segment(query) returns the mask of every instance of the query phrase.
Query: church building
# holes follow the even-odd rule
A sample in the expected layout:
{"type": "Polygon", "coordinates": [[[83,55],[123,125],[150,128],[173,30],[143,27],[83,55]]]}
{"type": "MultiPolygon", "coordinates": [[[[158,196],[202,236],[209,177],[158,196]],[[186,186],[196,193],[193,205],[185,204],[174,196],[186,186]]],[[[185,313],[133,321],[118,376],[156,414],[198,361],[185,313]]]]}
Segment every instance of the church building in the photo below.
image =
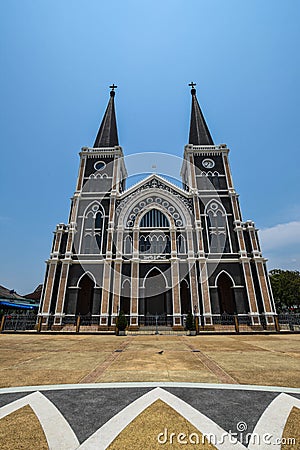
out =
{"type": "Polygon", "coordinates": [[[155,322],[174,330],[182,330],[187,312],[198,316],[201,329],[212,330],[222,322],[222,317],[236,316],[255,329],[273,328],[276,313],[265,260],[262,256],[257,230],[253,221],[242,221],[238,196],[234,188],[228,157],[229,150],[225,144],[215,145],[197,99],[195,85],[191,83],[191,114],[188,144],[184,148],[181,172],[182,186],[178,186],[163,176],[154,173],[131,187],[126,187],[127,174],[122,147],[119,143],[115,107],[115,85],[111,86],[109,101],[93,147],[82,147],[76,190],[72,199],[68,223],[57,225],[54,235],[52,249],[48,260],[39,315],[42,319],[42,329],[60,330],[69,324],[73,324],[78,316],[102,330],[113,330],[120,310],[126,313],[129,329],[138,330],[155,322]]]}

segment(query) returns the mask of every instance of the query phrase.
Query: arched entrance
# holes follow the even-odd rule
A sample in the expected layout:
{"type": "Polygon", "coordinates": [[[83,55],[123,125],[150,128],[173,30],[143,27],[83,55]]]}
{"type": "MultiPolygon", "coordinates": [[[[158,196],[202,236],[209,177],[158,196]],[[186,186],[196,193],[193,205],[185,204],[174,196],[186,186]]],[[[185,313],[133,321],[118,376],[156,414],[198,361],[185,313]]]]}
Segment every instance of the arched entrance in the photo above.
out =
{"type": "Polygon", "coordinates": [[[234,296],[233,285],[232,279],[224,272],[219,275],[217,283],[219,299],[220,311],[221,314],[232,314],[236,313],[236,309],[234,296]]]}
{"type": "Polygon", "coordinates": [[[167,280],[163,272],[161,272],[158,268],[154,267],[147,274],[144,280],[143,287],[141,291],[140,306],[140,310],[144,317],[142,318],[140,323],[146,325],[155,324],[158,319],[158,325],[172,325],[172,319],[173,310],[172,305],[172,290],[168,287],[167,280]]]}
{"type": "Polygon", "coordinates": [[[81,279],[79,285],[79,293],[77,303],[76,314],[85,315],[91,313],[92,313],[92,308],[94,288],[94,282],[91,277],[87,274],[85,274],[81,279]]]}
{"type": "Polygon", "coordinates": [[[181,281],[180,285],[180,289],[181,309],[181,314],[187,314],[192,311],[190,297],[190,291],[189,286],[187,280],[185,280],[185,279],[181,281]]]}
{"type": "Polygon", "coordinates": [[[167,288],[166,284],[166,280],[162,273],[156,268],[155,268],[149,272],[145,281],[145,315],[163,315],[167,313],[166,294],[167,288]]]}

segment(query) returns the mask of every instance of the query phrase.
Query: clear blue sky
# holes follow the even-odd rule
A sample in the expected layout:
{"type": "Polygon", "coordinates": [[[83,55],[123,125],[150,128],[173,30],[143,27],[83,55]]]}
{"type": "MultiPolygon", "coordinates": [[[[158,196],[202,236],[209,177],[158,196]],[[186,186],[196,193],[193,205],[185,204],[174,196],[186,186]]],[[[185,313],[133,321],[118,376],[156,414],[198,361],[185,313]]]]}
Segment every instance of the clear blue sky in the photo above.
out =
{"type": "Polygon", "coordinates": [[[98,0],[2,0],[0,13],[1,53],[1,176],[0,247],[1,251],[0,284],[26,294],[43,281],[45,266],[44,261],[49,255],[55,224],[68,221],[69,201],[75,188],[79,160],[78,153],[82,146],[92,145],[109,96],[108,86],[113,82],[118,85],[116,102],[120,144],[127,155],[137,152],[155,151],[181,156],[188,139],[190,100],[189,81],[196,81],[198,98],[216,143],[226,143],[231,150],[230,159],[236,189],[239,193],[244,220],[253,219],[261,230],[270,267],[300,269],[300,202],[299,198],[300,152],[299,126],[300,32],[300,2],[296,0],[153,0],[149,1],[127,0],[102,1],[98,0]]]}

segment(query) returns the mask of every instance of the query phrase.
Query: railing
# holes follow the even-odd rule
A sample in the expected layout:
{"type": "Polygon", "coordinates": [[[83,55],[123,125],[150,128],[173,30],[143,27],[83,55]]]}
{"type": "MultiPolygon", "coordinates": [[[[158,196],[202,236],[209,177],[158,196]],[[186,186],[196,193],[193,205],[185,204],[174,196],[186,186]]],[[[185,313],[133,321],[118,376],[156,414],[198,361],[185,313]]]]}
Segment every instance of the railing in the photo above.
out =
{"type": "MultiPolygon", "coordinates": [[[[263,313],[259,316],[260,322],[255,324],[250,314],[236,315],[223,314],[219,315],[213,315],[213,328],[208,329],[208,331],[223,332],[250,332],[263,331],[300,332],[300,313],[292,314],[280,314],[274,317],[275,323],[271,324],[266,321],[266,317],[263,313]]],[[[33,330],[40,331],[37,325],[37,314],[8,314],[0,318],[0,332],[4,332],[33,331],[33,330]]],[[[67,315],[62,318],[62,330],[81,332],[80,329],[83,331],[89,328],[93,331],[98,331],[98,327],[100,322],[100,316],[84,315],[83,316],[67,315]]],[[[172,330],[173,320],[173,316],[164,314],[162,315],[145,315],[139,316],[139,328],[145,330],[155,330],[159,327],[172,330]]],[[[204,320],[203,316],[200,316],[200,333],[205,333],[204,320]]],[[[48,330],[51,330],[55,316],[52,315],[48,317],[48,330]]],[[[181,315],[181,322],[184,328],[186,315],[181,315]]],[[[130,324],[130,316],[126,315],[127,323],[130,324]]]]}
{"type": "Polygon", "coordinates": [[[278,314],[278,321],[280,329],[280,331],[300,331],[300,313],[295,313],[297,314],[278,314]]]}
{"type": "Polygon", "coordinates": [[[4,316],[2,324],[2,331],[27,331],[36,329],[37,321],[37,315],[35,314],[9,314],[5,316],[4,316]]]}
{"type": "Polygon", "coordinates": [[[172,326],[173,322],[173,320],[172,316],[162,315],[147,315],[143,316],[139,316],[139,325],[142,326],[152,327],[161,326],[172,326]]]}

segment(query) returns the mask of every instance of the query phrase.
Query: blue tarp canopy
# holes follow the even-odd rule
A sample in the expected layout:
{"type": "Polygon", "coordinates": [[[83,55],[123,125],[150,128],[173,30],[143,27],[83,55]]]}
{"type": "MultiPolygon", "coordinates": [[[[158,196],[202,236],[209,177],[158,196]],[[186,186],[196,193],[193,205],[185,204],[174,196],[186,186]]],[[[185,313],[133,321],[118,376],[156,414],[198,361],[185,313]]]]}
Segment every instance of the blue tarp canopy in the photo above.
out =
{"type": "Polygon", "coordinates": [[[27,304],[15,303],[3,300],[0,300],[0,306],[7,306],[11,308],[26,309],[37,309],[38,307],[38,305],[27,304]]]}

